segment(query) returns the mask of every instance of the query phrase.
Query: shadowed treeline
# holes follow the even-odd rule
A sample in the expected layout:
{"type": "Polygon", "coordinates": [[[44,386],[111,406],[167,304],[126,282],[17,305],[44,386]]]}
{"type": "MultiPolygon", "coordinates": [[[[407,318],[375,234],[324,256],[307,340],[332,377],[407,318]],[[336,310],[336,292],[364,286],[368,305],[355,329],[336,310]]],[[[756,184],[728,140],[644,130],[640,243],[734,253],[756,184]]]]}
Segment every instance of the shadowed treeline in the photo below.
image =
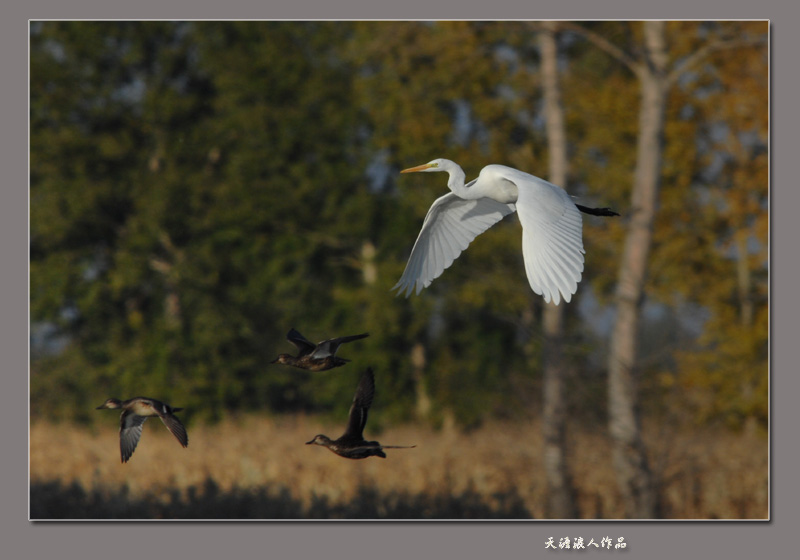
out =
{"type": "Polygon", "coordinates": [[[345,503],[335,503],[326,496],[314,496],[309,506],[304,506],[286,487],[237,488],[223,492],[213,480],[208,479],[199,487],[191,486],[184,494],[172,489],[165,498],[151,493],[139,498],[131,498],[126,488],[85,490],[78,482],[65,483],[55,481],[31,485],[31,516],[35,519],[528,519],[532,517],[522,503],[520,496],[510,492],[493,496],[490,500],[474,491],[468,490],[458,495],[393,492],[383,493],[372,487],[365,486],[359,487],[353,500],[345,503]]]}

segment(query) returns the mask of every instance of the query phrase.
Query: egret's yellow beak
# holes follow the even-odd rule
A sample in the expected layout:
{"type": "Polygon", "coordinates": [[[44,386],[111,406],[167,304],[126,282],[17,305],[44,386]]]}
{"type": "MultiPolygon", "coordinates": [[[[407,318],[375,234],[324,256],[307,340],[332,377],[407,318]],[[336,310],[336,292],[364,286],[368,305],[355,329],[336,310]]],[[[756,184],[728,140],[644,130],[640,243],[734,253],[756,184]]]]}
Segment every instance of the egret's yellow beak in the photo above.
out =
{"type": "Polygon", "coordinates": [[[402,170],[400,173],[420,172],[430,168],[436,166],[436,164],[428,163],[426,164],[425,164],[410,168],[402,170]]]}

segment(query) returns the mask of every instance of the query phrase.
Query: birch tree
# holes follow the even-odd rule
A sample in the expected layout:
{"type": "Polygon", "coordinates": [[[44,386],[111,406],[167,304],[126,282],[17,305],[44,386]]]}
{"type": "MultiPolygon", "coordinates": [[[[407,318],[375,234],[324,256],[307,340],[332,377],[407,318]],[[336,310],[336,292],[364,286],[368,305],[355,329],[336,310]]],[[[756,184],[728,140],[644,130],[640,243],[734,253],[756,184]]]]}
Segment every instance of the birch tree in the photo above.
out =
{"type": "Polygon", "coordinates": [[[633,24],[641,28],[632,28],[633,44],[628,51],[584,26],[562,22],[562,27],[577,33],[624,65],[636,76],[640,90],[636,160],[624,247],[619,265],[617,286],[615,295],[616,317],[612,333],[608,361],[608,401],[609,429],[613,444],[613,460],[627,516],[635,518],[653,518],[659,515],[658,494],[641,435],[640,417],[637,408],[637,351],[641,307],[643,300],[648,260],[652,245],[653,230],[659,198],[666,106],[670,90],[684,73],[695,68],[712,54],[720,50],[745,46],[764,40],[726,36],[722,34],[715,35],[689,55],[677,59],[667,43],[667,21],[647,21],[633,24]]]}
{"type": "MultiPolygon", "coordinates": [[[[543,329],[545,345],[543,355],[543,410],[542,423],[544,446],[543,453],[548,489],[547,514],[555,518],[573,518],[577,516],[574,500],[574,493],[567,460],[566,432],[566,409],[564,379],[567,371],[562,348],[564,313],[566,306],[557,306],[549,303],[544,305],[543,318],[543,329]]],[[[558,78],[557,22],[543,22],[539,38],[542,84],[549,155],[549,181],[567,189],[567,151],[564,112],[561,100],[561,90],[558,78]]]]}

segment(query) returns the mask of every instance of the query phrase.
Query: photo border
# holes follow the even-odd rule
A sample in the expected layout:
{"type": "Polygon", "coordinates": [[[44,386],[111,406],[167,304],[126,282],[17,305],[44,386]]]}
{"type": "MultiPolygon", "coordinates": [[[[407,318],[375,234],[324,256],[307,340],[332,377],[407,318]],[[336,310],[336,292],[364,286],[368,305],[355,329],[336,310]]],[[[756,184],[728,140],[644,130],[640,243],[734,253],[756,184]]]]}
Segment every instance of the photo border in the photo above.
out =
{"type": "MultiPolygon", "coordinates": [[[[754,11],[752,3],[679,0],[667,10],[644,6],[637,1],[563,2],[496,1],[489,6],[475,2],[437,2],[414,0],[381,8],[365,1],[327,3],[320,0],[276,6],[253,0],[232,0],[225,3],[148,0],[111,6],[99,0],[64,3],[50,0],[5,6],[2,21],[3,68],[10,71],[4,86],[12,92],[2,107],[2,152],[7,181],[2,193],[2,252],[4,265],[2,299],[2,355],[7,357],[2,378],[7,407],[3,407],[2,441],[8,445],[3,461],[1,522],[8,558],[126,558],[146,552],[167,558],[211,559],[243,554],[258,558],[355,558],[377,555],[383,559],[477,559],[538,557],[542,553],[589,558],[620,553],[629,558],[674,558],[679,554],[700,558],[752,558],[793,549],[795,517],[789,511],[797,494],[795,480],[787,477],[778,492],[771,486],[771,522],[724,521],[716,522],[584,522],[514,521],[492,522],[241,522],[28,522],[28,435],[17,415],[27,415],[28,344],[20,324],[28,322],[28,275],[27,215],[21,210],[28,207],[28,168],[28,113],[20,105],[28,96],[27,36],[29,19],[463,19],[630,19],[662,17],[700,19],[770,18],[779,29],[771,29],[771,66],[799,52],[796,35],[780,28],[780,21],[792,21],[795,9],[788,3],[769,0],[754,11]],[[624,537],[629,547],[621,551],[544,551],[548,537],[624,537]]],[[[800,237],[800,221],[788,216],[798,205],[798,189],[787,180],[774,182],[773,177],[788,179],[785,168],[771,167],[770,184],[787,184],[780,193],[770,190],[770,264],[771,302],[783,289],[785,298],[770,320],[771,485],[783,465],[798,464],[797,444],[775,445],[797,422],[798,407],[788,400],[798,393],[798,373],[790,365],[787,350],[781,355],[775,349],[789,347],[789,317],[798,315],[796,300],[788,300],[788,285],[798,285],[797,259],[789,258],[782,242],[800,237]],[[774,275],[773,259],[783,248],[784,258],[774,275]]],[[[772,139],[787,138],[797,116],[782,112],[779,124],[770,130],[771,164],[781,160],[781,146],[772,139]]],[[[771,72],[771,100],[787,99],[790,86],[797,92],[797,72],[771,72]]]]}

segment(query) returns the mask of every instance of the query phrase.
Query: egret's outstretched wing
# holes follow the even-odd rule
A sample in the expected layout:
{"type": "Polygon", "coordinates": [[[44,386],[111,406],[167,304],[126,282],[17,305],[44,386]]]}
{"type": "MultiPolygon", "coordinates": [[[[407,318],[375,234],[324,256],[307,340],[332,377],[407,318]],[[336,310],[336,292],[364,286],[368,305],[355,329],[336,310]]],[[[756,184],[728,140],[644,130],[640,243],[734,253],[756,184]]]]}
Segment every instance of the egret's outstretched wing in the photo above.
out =
{"type": "Polygon", "coordinates": [[[468,246],[474,238],[515,210],[514,204],[503,204],[488,198],[473,200],[465,200],[449,192],[435,201],[428,212],[404,272],[399,281],[392,289],[399,289],[398,294],[405,293],[407,298],[413,290],[417,294],[439,276],[468,246]]]}
{"type": "Polygon", "coordinates": [[[581,278],[584,265],[581,214],[564,190],[543,180],[518,171],[519,176],[513,176],[508,179],[515,183],[518,189],[517,211],[523,230],[523,241],[522,246],[526,272],[530,285],[534,292],[557,305],[562,297],[568,303],[577,289],[577,285],[581,278]]]}

